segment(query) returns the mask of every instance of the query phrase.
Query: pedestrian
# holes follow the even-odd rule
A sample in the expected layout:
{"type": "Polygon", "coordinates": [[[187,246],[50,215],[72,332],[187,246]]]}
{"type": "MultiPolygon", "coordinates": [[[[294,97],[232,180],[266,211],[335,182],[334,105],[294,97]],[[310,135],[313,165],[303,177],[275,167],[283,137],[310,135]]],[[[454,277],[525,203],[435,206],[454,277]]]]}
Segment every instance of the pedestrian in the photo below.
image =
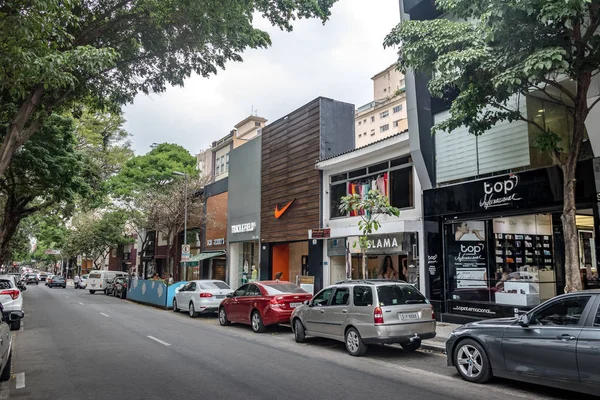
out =
{"type": "Polygon", "coordinates": [[[174,282],[173,274],[170,274],[169,277],[168,281],[168,285],[172,285],[174,282]]]}
{"type": "Polygon", "coordinates": [[[79,275],[75,275],[74,280],[74,288],[76,289],[80,288],[79,287],[80,278],[79,275]]]}
{"type": "Polygon", "coordinates": [[[158,273],[155,273],[152,279],[155,280],[160,280],[158,273]]]}

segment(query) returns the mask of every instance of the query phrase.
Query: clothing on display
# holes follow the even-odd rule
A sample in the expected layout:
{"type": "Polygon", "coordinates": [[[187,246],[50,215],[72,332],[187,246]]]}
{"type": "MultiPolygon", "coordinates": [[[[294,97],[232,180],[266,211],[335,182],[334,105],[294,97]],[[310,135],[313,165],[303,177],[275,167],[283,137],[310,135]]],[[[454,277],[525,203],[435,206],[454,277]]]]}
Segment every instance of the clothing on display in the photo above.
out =
{"type": "MultiPolygon", "coordinates": [[[[361,199],[364,199],[367,194],[372,190],[378,190],[383,196],[389,197],[388,182],[388,172],[379,175],[376,177],[368,178],[353,182],[348,182],[347,187],[347,191],[348,195],[359,195],[361,199]]],[[[365,210],[354,210],[350,212],[350,216],[365,215],[365,210]]]]}

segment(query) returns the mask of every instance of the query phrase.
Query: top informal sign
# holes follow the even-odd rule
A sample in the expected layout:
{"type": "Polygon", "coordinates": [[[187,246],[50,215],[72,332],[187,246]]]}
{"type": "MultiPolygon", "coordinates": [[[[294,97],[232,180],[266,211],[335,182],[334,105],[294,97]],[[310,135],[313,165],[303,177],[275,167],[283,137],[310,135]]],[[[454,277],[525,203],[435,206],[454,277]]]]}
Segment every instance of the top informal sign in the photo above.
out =
{"type": "Polygon", "coordinates": [[[489,181],[483,181],[484,195],[479,203],[480,207],[486,209],[497,207],[504,207],[513,204],[513,202],[522,200],[518,193],[519,179],[519,175],[511,175],[504,180],[491,182],[489,181]]]}
{"type": "Polygon", "coordinates": [[[234,225],[231,225],[231,233],[234,234],[240,233],[253,232],[256,228],[256,222],[251,222],[247,223],[234,225]]]}

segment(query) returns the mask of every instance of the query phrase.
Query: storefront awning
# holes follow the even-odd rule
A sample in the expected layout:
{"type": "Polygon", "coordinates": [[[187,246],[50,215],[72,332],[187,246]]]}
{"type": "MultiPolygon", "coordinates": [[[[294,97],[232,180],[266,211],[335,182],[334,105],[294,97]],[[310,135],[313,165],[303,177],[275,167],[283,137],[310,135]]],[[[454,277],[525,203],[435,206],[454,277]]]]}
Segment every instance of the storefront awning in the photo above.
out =
{"type": "Polygon", "coordinates": [[[194,255],[187,261],[182,261],[181,264],[185,266],[198,266],[200,261],[211,258],[224,255],[226,251],[207,251],[209,252],[204,252],[194,255]]]}

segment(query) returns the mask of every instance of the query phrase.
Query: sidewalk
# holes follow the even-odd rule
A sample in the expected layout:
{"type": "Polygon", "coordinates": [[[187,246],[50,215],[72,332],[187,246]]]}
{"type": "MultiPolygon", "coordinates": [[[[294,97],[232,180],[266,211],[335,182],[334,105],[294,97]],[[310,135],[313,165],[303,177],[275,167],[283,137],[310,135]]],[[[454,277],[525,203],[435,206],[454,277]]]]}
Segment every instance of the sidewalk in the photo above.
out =
{"type": "Polygon", "coordinates": [[[453,324],[445,322],[439,322],[438,320],[436,327],[436,336],[434,339],[424,340],[423,339],[421,347],[427,350],[445,353],[445,343],[449,336],[452,331],[462,325],[457,324],[453,324]]]}

